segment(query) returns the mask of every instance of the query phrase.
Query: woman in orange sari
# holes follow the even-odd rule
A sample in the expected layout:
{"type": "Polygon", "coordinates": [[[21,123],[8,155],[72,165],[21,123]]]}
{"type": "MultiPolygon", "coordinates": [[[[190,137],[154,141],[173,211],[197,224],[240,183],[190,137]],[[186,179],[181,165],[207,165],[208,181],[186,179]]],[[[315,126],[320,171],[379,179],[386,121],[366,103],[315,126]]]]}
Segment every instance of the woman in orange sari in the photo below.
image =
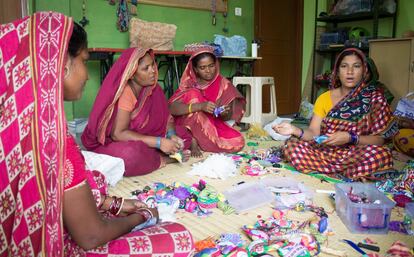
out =
{"type": "Polygon", "coordinates": [[[216,56],[210,51],[205,50],[194,53],[191,57],[182,76],[179,88],[169,100],[169,106],[171,114],[175,116],[176,124],[182,125],[189,129],[193,136],[191,148],[191,152],[192,156],[201,156],[201,150],[212,152],[225,152],[230,153],[240,151],[244,146],[244,139],[240,132],[233,128],[227,121],[232,120],[239,123],[245,111],[245,100],[230,81],[219,74],[219,63],[216,56]]]}
{"type": "Polygon", "coordinates": [[[12,23],[0,25],[0,200],[0,257],[13,256],[144,256],[163,255],[184,257],[191,254],[193,247],[191,235],[182,225],[175,223],[161,223],[139,230],[140,226],[156,223],[158,214],[157,209],[147,207],[143,202],[108,195],[100,173],[86,172],[83,157],[73,138],[68,134],[63,102],[79,100],[88,77],[86,62],[88,58],[86,34],[82,27],[73,23],[72,19],[57,13],[42,12],[12,23]],[[131,232],[135,228],[139,229],[131,232]]]}
{"type": "Polygon", "coordinates": [[[191,136],[187,129],[181,126],[175,126],[173,118],[168,109],[168,104],[162,89],[157,82],[158,78],[158,72],[152,49],[130,48],[125,50],[106,76],[97,96],[88,120],[88,124],[82,135],[82,143],[87,150],[122,158],[125,164],[125,176],[134,176],[146,174],[164,166],[168,163],[176,161],[168,156],[183,150],[184,160],[188,159],[191,140],[191,136]]]}

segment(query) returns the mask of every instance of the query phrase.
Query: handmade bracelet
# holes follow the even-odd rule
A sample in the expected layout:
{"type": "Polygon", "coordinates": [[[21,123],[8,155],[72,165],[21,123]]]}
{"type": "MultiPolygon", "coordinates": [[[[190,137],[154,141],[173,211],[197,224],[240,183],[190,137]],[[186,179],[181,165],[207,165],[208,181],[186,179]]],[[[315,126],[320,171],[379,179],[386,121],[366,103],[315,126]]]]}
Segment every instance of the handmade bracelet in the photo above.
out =
{"type": "Polygon", "coordinates": [[[188,113],[192,113],[192,104],[191,102],[188,106],[188,113]]]}
{"type": "Polygon", "coordinates": [[[175,129],[169,129],[167,132],[166,137],[169,138],[170,138],[174,135],[176,135],[176,133],[175,129]]]}
{"type": "Polygon", "coordinates": [[[117,216],[121,211],[124,201],[125,200],[121,197],[117,198],[119,197],[112,196],[112,200],[113,199],[109,207],[109,212],[114,215],[117,216]]]}
{"type": "Polygon", "coordinates": [[[301,132],[299,136],[298,135],[298,139],[302,139],[304,134],[304,130],[301,128],[300,127],[301,132]]]}
{"type": "Polygon", "coordinates": [[[354,145],[357,145],[359,142],[359,137],[356,133],[350,132],[349,131],[350,139],[350,143],[354,145]]]}
{"type": "Polygon", "coordinates": [[[154,146],[158,149],[162,148],[161,147],[161,137],[157,137],[156,140],[156,146],[154,146]]]}

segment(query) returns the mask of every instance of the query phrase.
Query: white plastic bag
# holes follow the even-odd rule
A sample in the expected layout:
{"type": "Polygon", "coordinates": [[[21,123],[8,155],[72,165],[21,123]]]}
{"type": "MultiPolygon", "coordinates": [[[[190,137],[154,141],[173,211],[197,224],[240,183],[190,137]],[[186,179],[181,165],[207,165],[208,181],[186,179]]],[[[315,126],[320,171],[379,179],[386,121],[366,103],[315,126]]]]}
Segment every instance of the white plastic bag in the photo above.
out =
{"type": "Polygon", "coordinates": [[[275,120],[268,124],[264,126],[264,130],[275,140],[283,141],[288,139],[292,136],[289,135],[289,136],[282,135],[278,133],[275,132],[272,127],[285,121],[288,121],[289,123],[293,120],[289,118],[283,118],[277,117],[275,120]]]}
{"type": "Polygon", "coordinates": [[[398,103],[395,112],[394,110],[394,115],[397,116],[412,119],[414,119],[414,92],[411,92],[406,95],[406,96],[401,98],[398,103]]]}
{"type": "Polygon", "coordinates": [[[313,111],[314,107],[310,102],[305,99],[305,100],[302,101],[300,105],[299,116],[305,119],[309,120],[311,119],[313,115],[313,111]]]}

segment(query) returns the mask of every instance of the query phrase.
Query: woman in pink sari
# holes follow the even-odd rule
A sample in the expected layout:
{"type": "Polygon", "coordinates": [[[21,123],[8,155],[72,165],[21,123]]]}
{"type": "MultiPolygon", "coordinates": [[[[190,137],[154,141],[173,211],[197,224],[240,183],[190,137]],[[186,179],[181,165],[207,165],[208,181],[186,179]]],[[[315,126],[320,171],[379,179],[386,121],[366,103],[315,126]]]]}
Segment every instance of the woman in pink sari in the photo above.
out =
{"type": "MultiPolygon", "coordinates": [[[[157,83],[158,73],[152,49],[131,48],[124,51],[107,75],[97,96],[89,118],[88,124],[82,136],[82,142],[87,150],[122,158],[125,162],[126,176],[133,176],[146,174],[164,166],[174,160],[168,156],[191,147],[191,135],[184,127],[175,127],[173,119],[169,112],[167,101],[162,89],[157,83]]],[[[184,159],[188,159],[189,150],[184,150],[184,159]]]]}
{"type": "Polygon", "coordinates": [[[227,121],[232,120],[239,123],[245,111],[245,100],[230,81],[219,74],[219,63],[216,57],[211,51],[204,50],[194,53],[191,57],[182,76],[179,88],[169,100],[171,114],[175,115],[176,125],[183,125],[191,131],[193,138],[191,148],[191,152],[192,156],[201,156],[201,150],[212,152],[225,152],[230,153],[240,151],[244,146],[244,139],[240,132],[233,128],[227,121]]]}
{"type": "Polygon", "coordinates": [[[156,222],[158,215],[157,211],[136,200],[128,200],[118,197],[107,195],[103,177],[97,172],[93,175],[85,170],[85,162],[74,140],[67,132],[63,101],[79,100],[88,77],[86,63],[88,56],[85,31],[70,18],[57,13],[42,12],[12,23],[0,25],[0,185],[0,257],[13,256],[111,256],[119,255],[138,256],[166,255],[171,256],[188,256],[193,248],[191,235],[182,225],[174,223],[162,223],[133,232],[129,232],[138,225],[144,226],[156,222]]]}

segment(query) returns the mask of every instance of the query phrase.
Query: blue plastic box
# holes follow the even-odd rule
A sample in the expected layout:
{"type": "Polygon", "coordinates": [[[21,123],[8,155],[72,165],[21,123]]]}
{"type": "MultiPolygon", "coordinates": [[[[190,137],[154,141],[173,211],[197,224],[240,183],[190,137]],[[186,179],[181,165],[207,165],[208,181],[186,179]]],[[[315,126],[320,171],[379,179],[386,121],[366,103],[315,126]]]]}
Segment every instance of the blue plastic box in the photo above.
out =
{"type": "Polygon", "coordinates": [[[392,208],[395,206],[395,202],[389,199],[372,184],[356,183],[337,183],[335,187],[336,194],[335,198],[336,212],[351,233],[388,234],[388,227],[392,208]],[[352,187],[353,194],[364,194],[369,199],[370,203],[355,203],[351,201],[347,195],[350,191],[352,187]]]}

